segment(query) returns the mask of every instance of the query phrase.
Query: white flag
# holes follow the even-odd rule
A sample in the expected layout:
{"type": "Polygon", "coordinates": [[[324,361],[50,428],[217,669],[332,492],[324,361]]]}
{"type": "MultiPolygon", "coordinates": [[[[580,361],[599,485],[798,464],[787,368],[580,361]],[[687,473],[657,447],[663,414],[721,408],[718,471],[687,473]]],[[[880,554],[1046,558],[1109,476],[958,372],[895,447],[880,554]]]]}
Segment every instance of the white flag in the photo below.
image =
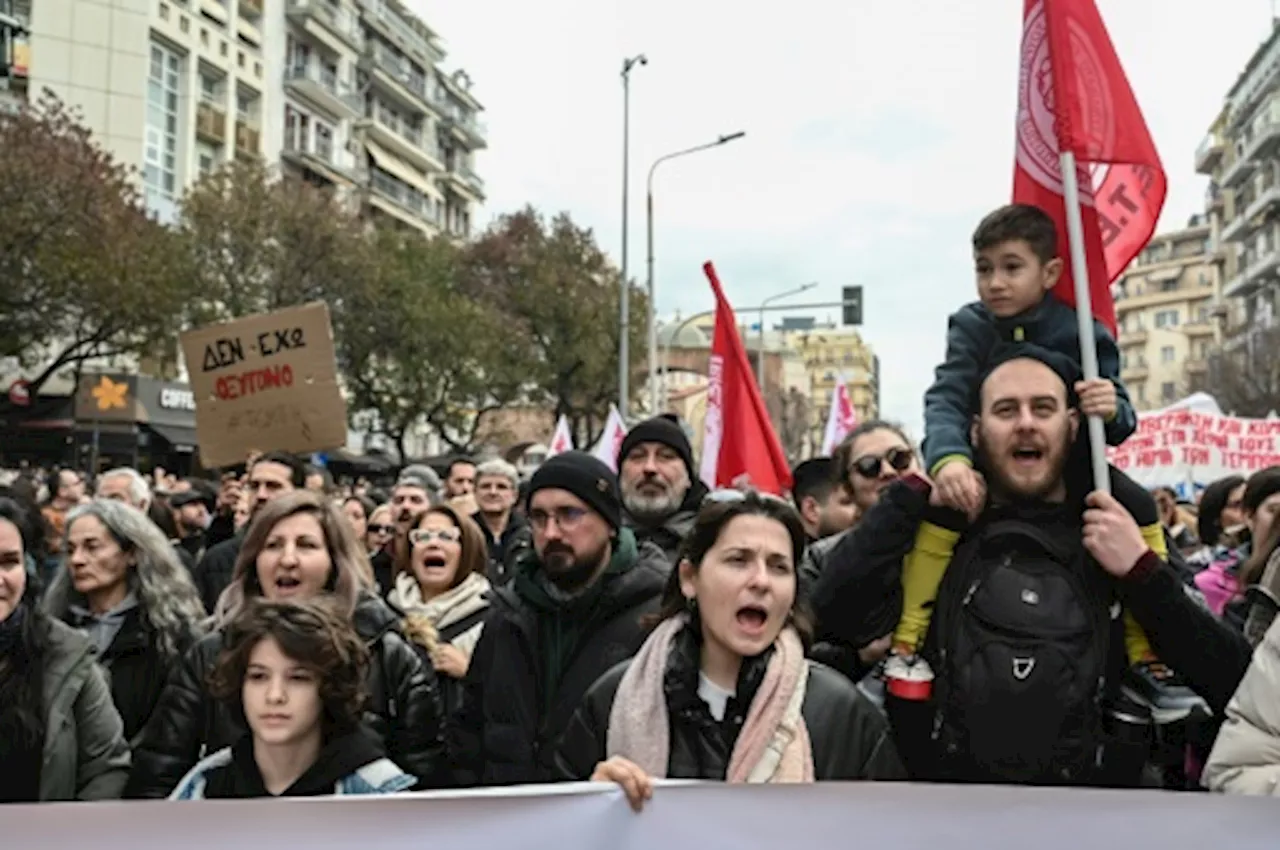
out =
{"type": "Polygon", "coordinates": [[[554,433],[548,449],[548,458],[574,449],[573,441],[568,421],[562,414],[557,421],[554,433]]]}
{"type": "Polygon", "coordinates": [[[857,426],[857,417],[844,378],[840,375],[832,391],[829,413],[824,435],[821,453],[825,456],[830,456],[844,439],[857,426]]]}
{"type": "Polygon", "coordinates": [[[613,471],[617,472],[617,456],[627,431],[625,423],[616,407],[611,404],[605,427],[592,453],[597,458],[603,462],[613,471]]]}

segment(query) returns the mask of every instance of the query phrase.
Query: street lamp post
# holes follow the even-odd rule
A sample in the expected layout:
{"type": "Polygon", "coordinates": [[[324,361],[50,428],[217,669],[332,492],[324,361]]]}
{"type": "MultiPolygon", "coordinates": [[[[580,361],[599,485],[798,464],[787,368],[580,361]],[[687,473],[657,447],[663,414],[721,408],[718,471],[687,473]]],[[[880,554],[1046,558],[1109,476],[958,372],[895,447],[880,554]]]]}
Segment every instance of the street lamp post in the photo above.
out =
{"type": "Polygon", "coordinates": [[[650,414],[656,416],[659,412],[659,389],[657,385],[658,348],[657,344],[656,305],[654,274],[654,238],[653,183],[656,169],[660,164],[669,160],[721,146],[745,136],[745,130],[723,135],[713,141],[664,155],[655,160],[648,171],[646,201],[647,260],[648,328],[648,369],[650,385],[650,414]]]}
{"type": "Polygon", "coordinates": [[[624,59],[621,73],[624,94],[622,204],[621,265],[619,364],[619,411],[625,421],[629,411],[629,380],[630,376],[629,357],[630,295],[628,277],[628,217],[629,195],[629,87],[630,73],[636,64],[647,65],[647,58],[643,53],[624,59]]]}
{"type": "Polygon", "coordinates": [[[759,310],[759,322],[757,374],[757,382],[762,398],[764,393],[764,358],[765,336],[765,316],[766,308],[771,302],[802,293],[816,287],[817,282],[812,282],[802,286],[771,296],[763,301],[759,310]]]}

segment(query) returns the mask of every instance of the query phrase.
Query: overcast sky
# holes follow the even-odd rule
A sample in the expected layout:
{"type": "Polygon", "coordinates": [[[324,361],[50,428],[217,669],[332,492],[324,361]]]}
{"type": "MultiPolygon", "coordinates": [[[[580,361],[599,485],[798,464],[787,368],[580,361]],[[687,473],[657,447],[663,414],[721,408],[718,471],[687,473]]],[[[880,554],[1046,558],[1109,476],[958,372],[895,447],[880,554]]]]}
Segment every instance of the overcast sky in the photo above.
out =
{"type": "MultiPolygon", "coordinates": [[[[947,314],[975,297],[968,238],[981,215],[1010,198],[1022,0],[801,0],[763,5],[719,0],[407,0],[445,40],[451,67],[465,67],[486,110],[490,145],[477,162],[490,194],[482,221],[530,202],[548,214],[564,210],[594,231],[605,250],[618,261],[621,242],[621,61],[643,51],[650,62],[632,73],[632,182],[630,274],[644,280],[644,180],[657,156],[743,129],[745,139],[662,166],[656,182],[656,276],[660,314],[708,310],[712,300],[699,266],[714,260],[733,303],[744,306],[810,280],[821,283],[805,300],[839,300],[841,285],[862,284],[865,292],[865,336],[882,359],[881,411],[919,434],[922,396],[942,355],[947,314]]],[[[1171,186],[1161,228],[1177,228],[1202,209],[1206,179],[1194,173],[1194,152],[1239,72],[1270,26],[1271,0],[1097,0],[1164,162],[1171,186]]]]}

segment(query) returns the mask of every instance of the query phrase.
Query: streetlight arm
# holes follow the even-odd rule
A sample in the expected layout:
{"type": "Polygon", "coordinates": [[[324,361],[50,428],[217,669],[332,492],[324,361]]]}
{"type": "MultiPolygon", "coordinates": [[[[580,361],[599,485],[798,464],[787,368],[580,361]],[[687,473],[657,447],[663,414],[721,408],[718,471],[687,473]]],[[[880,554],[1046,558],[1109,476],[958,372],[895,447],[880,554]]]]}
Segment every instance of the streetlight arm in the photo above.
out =
{"type": "Polygon", "coordinates": [[[661,156],[653,162],[648,172],[647,185],[648,192],[652,193],[654,173],[659,165],[665,161],[720,146],[744,137],[745,130],[729,134],[721,135],[714,141],[698,145],[661,156]]]}

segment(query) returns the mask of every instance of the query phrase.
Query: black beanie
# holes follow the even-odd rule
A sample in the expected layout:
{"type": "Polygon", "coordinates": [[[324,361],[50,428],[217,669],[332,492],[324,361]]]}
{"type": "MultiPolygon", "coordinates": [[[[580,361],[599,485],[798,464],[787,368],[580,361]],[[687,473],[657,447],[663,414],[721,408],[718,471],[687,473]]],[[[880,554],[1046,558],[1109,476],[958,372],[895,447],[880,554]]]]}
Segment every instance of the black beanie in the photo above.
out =
{"type": "Polygon", "coordinates": [[[620,470],[623,461],[636,445],[649,442],[662,444],[671,448],[679,455],[686,467],[691,480],[697,480],[699,476],[694,468],[692,447],[683,429],[675,419],[663,414],[638,423],[626,434],[621,444],[617,460],[617,464],[620,470]]]}
{"type": "Polygon", "coordinates": [[[577,450],[556,455],[541,464],[530,478],[527,505],[537,491],[545,489],[561,489],[573,494],[602,516],[612,528],[619,529],[621,524],[621,504],[616,475],[602,462],[592,455],[577,450]]]}

